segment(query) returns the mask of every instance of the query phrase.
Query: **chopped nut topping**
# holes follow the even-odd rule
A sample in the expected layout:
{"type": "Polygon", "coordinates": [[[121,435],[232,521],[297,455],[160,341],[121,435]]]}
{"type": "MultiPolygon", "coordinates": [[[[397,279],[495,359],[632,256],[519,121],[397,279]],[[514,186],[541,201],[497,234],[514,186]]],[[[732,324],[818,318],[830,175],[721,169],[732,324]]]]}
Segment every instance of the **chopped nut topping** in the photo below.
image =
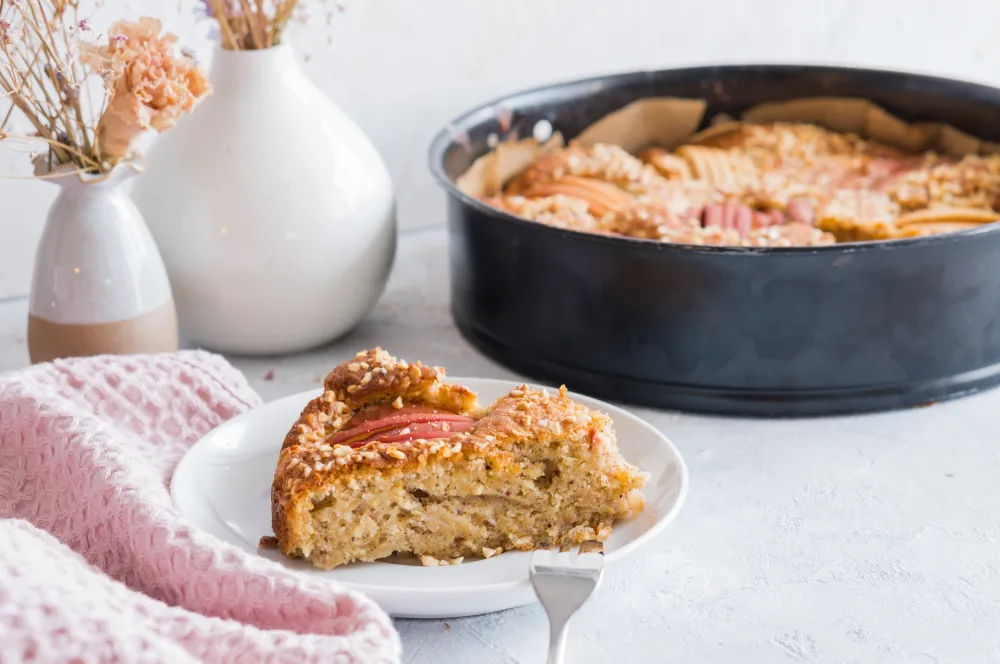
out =
{"type": "Polygon", "coordinates": [[[508,182],[504,191],[484,201],[503,211],[550,226],[584,232],[686,244],[758,247],[819,246],[838,241],[878,240],[956,231],[971,226],[954,224],[946,215],[925,227],[907,229],[896,223],[902,213],[946,208],[989,212],[1000,206],[1000,154],[968,154],[960,158],[934,153],[908,154],[884,144],[807,124],[778,122],[761,124],[745,123],[733,130],[699,137],[698,141],[669,151],[655,147],[643,151],[637,158],[614,144],[571,145],[543,155],[508,182]],[[892,203],[889,220],[868,218],[861,210],[816,215],[843,193],[876,193],[892,203]],[[812,230],[785,228],[796,222],[812,230]]]}

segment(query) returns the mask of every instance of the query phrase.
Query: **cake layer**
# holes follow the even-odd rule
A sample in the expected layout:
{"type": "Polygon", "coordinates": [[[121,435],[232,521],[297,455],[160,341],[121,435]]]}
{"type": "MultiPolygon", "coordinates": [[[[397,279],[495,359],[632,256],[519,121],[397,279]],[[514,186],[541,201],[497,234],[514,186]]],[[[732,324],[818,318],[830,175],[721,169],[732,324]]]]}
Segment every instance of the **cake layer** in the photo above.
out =
{"type": "Polygon", "coordinates": [[[370,561],[398,553],[448,560],[508,550],[604,539],[610,534],[614,521],[641,509],[640,489],[647,477],[619,455],[610,418],[570,399],[563,388],[556,395],[519,386],[486,408],[480,407],[473,393],[463,386],[444,383],[444,370],[398,360],[378,348],[336,368],[325,382],[330,389],[309,404],[286,437],[272,484],[272,526],[284,554],[307,559],[323,569],[358,561],[370,561]]]}

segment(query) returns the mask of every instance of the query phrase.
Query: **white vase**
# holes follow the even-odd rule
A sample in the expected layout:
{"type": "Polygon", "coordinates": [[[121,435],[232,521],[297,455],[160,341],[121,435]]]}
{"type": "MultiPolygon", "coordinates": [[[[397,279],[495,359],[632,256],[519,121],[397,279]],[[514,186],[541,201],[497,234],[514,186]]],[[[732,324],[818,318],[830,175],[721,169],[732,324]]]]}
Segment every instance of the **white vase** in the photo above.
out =
{"type": "Polygon", "coordinates": [[[166,262],[179,312],[182,336],[209,349],[242,354],[267,354],[300,351],[335,339],[354,327],[375,303],[385,286],[395,253],[395,208],[390,177],[381,157],[362,131],[305,77],[289,45],[263,50],[216,52],[210,76],[214,91],[195,112],[154,144],[147,157],[147,171],[134,193],[166,262]]]}
{"type": "Polygon", "coordinates": [[[166,270],[160,255],[140,212],[128,195],[124,183],[135,171],[124,165],[116,169],[106,179],[85,182],[72,175],[50,179],[61,188],[50,210],[36,254],[29,306],[28,343],[31,362],[42,362],[64,357],[106,354],[155,353],[177,350],[178,345],[177,319],[166,270]]]}

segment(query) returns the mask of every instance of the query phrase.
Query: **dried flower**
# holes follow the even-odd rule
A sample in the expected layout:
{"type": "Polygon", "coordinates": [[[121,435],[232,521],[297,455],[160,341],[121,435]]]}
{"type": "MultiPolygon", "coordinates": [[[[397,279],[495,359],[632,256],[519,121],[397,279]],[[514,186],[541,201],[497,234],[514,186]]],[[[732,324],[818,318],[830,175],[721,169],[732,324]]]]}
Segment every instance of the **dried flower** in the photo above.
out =
{"type": "Polygon", "coordinates": [[[160,22],[145,17],[137,23],[116,23],[106,45],[99,47],[83,37],[94,34],[88,18],[79,15],[78,0],[0,0],[0,89],[11,103],[0,123],[0,140],[44,141],[48,150],[36,162],[36,173],[51,174],[55,171],[108,173],[131,151],[134,139],[145,129],[161,130],[171,127],[182,113],[190,111],[198,99],[209,92],[208,84],[193,60],[179,53],[174,36],[160,36],[160,22]],[[27,136],[8,130],[12,117],[23,117],[35,130],[27,136]],[[101,91],[95,72],[105,82],[101,91]]]}
{"type": "MultiPolygon", "coordinates": [[[[202,0],[198,6],[198,13],[217,22],[223,47],[232,50],[251,50],[268,48],[280,44],[287,25],[293,20],[304,22],[309,15],[307,7],[313,5],[329,5],[329,0],[202,0]]],[[[346,8],[343,4],[333,3],[335,11],[344,12],[346,8]]],[[[328,24],[332,21],[333,11],[328,11],[325,16],[328,24]]]]}
{"type": "Polygon", "coordinates": [[[136,23],[121,21],[112,26],[108,45],[85,53],[83,60],[101,74],[110,88],[111,100],[98,121],[98,139],[102,155],[112,159],[126,157],[136,137],[147,130],[163,131],[172,127],[181,115],[191,110],[199,99],[211,90],[203,73],[190,58],[182,54],[176,46],[177,37],[169,34],[160,37],[161,21],[144,16],[136,23]]]}

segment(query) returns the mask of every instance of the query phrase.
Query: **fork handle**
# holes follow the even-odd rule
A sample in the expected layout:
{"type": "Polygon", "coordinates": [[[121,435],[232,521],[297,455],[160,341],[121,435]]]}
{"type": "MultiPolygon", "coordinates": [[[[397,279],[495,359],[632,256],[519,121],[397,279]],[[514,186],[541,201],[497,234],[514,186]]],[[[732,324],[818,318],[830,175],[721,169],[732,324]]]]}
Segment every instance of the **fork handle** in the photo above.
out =
{"type": "Polygon", "coordinates": [[[565,659],[566,639],[568,631],[569,619],[565,620],[558,624],[550,621],[550,633],[549,648],[547,664],[565,664],[565,659]]]}

